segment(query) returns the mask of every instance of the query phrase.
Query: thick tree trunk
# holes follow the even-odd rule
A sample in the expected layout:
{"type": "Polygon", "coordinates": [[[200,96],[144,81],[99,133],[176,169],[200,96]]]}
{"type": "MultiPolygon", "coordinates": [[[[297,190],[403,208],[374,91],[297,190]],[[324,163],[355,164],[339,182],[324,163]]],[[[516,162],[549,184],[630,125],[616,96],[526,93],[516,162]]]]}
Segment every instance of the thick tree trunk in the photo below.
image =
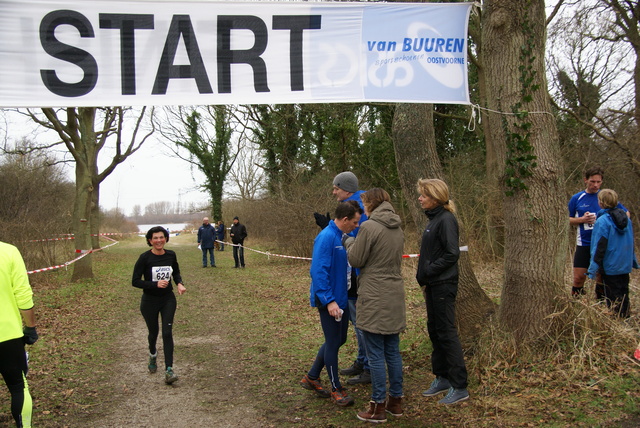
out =
{"type": "MultiPolygon", "coordinates": [[[[497,147],[490,144],[486,144],[485,168],[487,180],[484,184],[486,189],[485,198],[485,205],[492,208],[487,210],[486,218],[487,228],[487,242],[493,256],[503,257],[504,253],[504,223],[502,213],[502,191],[501,191],[498,162],[504,158],[496,153],[497,147]]],[[[476,41],[477,45],[478,77],[478,90],[481,106],[487,108],[487,76],[482,48],[482,37],[478,36],[476,41]]],[[[495,123],[488,120],[486,110],[479,111],[484,136],[491,135],[490,127],[495,123]]]]}
{"type": "Polygon", "coordinates": [[[562,294],[568,226],[556,125],[550,110],[544,67],[545,11],[543,0],[485,0],[483,15],[483,53],[486,70],[489,108],[503,113],[486,115],[490,122],[487,135],[487,144],[492,146],[500,161],[496,163],[504,193],[514,189],[505,185],[509,178],[520,177],[527,189],[515,190],[513,196],[505,196],[503,204],[505,224],[505,282],[503,286],[500,313],[501,325],[513,332],[518,343],[524,344],[542,337],[550,322],[547,317],[555,311],[555,298],[562,294]],[[529,154],[535,155],[535,166],[522,160],[529,154]],[[514,116],[511,110],[532,112],[527,115],[514,116]],[[506,162],[511,162],[515,172],[506,168],[506,162]]]}
{"type": "Polygon", "coordinates": [[[435,145],[435,137],[433,127],[433,106],[429,104],[398,104],[395,111],[392,128],[394,147],[399,180],[412,217],[419,231],[424,229],[427,219],[418,201],[417,183],[420,178],[442,178],[442,171],[435,145]],[[429,169],[427,164],[435,162],[438,166],[435,171],[429,169]]]}
{"type": "MultiPolygon", "coordinates": [[[[419,230],[423,230],[428,220],[418,202],[417,181],[421,178],[444,178],[441,164],[436,151],[435,136],[433,125],[433,106],[429,104],[399,104],[396,108],[393,123],[393,139],[399,178],[405,198],[408,202],[410,212],[419,230]]],[[[480,331],[481,327],[495,310],[495,305],[488,297],[479,285],[472,268],[468,252],[462,252],[459,262],[460,276],[458,297],[456,301],[457,322],[461,339],[466,347],[471,346],[480,331]]],[[[461,243],[466,242],[466,235],[464,231],[464,225],[460,222],[461,238],[461,243]]]]}
{"type": "MultiPolygon", "coordinates": [[[[94,193],[93,172],[95,164],[93,153],[96,145],[96,134],[94,129],[96,108],[79,108],[76,115],[75,111],[70,111],[68,117],[68,124],[78,124],[77,132],[72,134],[75,138],[74,145],[76,156],[76,198],[74,208],[74,232],[77,254],[88,252],[93,248],[91,234],[93,216],[91,207],[93,202],[94,193]]],[[[75,263],[72,277],[72,281],[76,281],[93,278],[92,261],[92,255],[89,254],[75,263]]]]}

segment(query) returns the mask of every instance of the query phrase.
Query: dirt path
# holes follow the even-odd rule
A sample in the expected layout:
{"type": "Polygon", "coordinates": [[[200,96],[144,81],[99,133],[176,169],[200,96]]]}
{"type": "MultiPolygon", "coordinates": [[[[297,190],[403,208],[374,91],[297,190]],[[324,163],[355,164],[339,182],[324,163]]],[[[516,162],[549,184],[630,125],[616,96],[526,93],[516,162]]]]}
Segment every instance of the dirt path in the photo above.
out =
{"type": "MultiPolygon", "coordinates": [[[[169,428],[198,427],[219,427],[228,428],[265,426],[252,406],[250,397],[238,390],[238,382],[234,381],[233,370],[226,372],[227,376],[209,377],[199,376],[204,367],[189,361],[189,353],[182,351],[176,362],[176,372],[181,379],[172,385],[164,385],[162,349],[159,347],[158,372],[150,375],[145,368],[146,361],[139,357],[145,353],[144,345],[147,332],[142,319],[133,324],[130,334],[123,335],[116,350],[119,362],[115,365],[119,368],[118,380],[114,378],[114,390],[121,393],[121,397],[114,397],[113,405],[91,423],[94,427],[165,427],[169,428]]],[[[216,354],[212,360],[231,362],[233,358],[231,349],[220,336],[211,335],[206,337],[190,338],[176,338],[182,349],[197,345],[211,346],[212,352],[216,354]]]]}

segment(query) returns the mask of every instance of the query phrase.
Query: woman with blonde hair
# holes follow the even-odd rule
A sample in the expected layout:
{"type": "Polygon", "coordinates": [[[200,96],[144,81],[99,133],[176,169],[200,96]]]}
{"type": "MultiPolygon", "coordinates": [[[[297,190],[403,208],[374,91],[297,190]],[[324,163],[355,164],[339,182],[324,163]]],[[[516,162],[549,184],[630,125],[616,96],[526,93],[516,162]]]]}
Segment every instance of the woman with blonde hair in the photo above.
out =
{"type": "Polygon", "coordinates": [[[446,396],[438,402],[442,404],[453,404],[470,398],[467,389],[467,372],[455,322],[455,303],[458,287],[459,234],[454,203],[450,200],[448,186],[444,181],[437,179],[420,179],[417,184],[417,189],[420,194],[418,199],[429,220],[422,238],[416,278],[422,289],[426,304],[428,333],[433,346],[432,359],[432,372],[436,376],[428,390],[423,392],[423,396],[431,397],[447,391],[446,396]]]}

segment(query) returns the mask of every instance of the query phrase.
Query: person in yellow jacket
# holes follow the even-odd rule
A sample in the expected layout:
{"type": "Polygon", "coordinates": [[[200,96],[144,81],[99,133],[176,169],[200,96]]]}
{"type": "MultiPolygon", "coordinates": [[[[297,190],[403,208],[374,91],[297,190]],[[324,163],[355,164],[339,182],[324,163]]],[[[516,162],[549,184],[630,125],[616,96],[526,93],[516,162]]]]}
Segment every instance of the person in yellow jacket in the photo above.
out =
{"type": "Polygon", "coordinates": [[[0,372],[11,394],[11,412],[16,423],[17,427],[31,427],[32,407],[32,399],[29,392],[26,379],[27,367],[27,359],[24,344],[34,344],[38,339],[32,291],[23,259],[18,249],[14,246],[0,241],[0,372]]]}

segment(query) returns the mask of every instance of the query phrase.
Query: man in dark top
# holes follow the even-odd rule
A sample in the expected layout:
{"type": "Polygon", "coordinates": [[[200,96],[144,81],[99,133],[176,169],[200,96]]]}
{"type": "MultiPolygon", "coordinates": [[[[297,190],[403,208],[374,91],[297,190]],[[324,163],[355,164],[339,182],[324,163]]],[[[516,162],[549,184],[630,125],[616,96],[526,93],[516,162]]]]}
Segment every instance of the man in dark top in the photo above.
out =
{"type": "Polygon", "coordinates": [[[233,224],[230,229],[230,236],[234,245],[233,249],[233,253],[235,264],[235,269],[240,267],[245,268],[244,253],[243,243],[247,235],[246,227],[239,222],[239,218],[236,216],[233,220],[233,224]]]}
{"type": "Polygon", "coordinates": [[[214,255],[214,244],[216,236],[216,229],[209,222],[208,217],[204,217],[202,226],[201,226],[198,231],[197,241],[201,248],[203,256],[202,262],[203,268],[207,268],[207,252],[209,252],[210,262],[211,267],[216,267],[214,255]]]}
{"type": "Polygon", "coordinates": [[[217,240],[219,245],[218,250],[220,251],[224,251],[224,240],[226,236],[226,231],[225,226],[222,220],[220,220],[216,229],[216,234],[217,240]]]}

